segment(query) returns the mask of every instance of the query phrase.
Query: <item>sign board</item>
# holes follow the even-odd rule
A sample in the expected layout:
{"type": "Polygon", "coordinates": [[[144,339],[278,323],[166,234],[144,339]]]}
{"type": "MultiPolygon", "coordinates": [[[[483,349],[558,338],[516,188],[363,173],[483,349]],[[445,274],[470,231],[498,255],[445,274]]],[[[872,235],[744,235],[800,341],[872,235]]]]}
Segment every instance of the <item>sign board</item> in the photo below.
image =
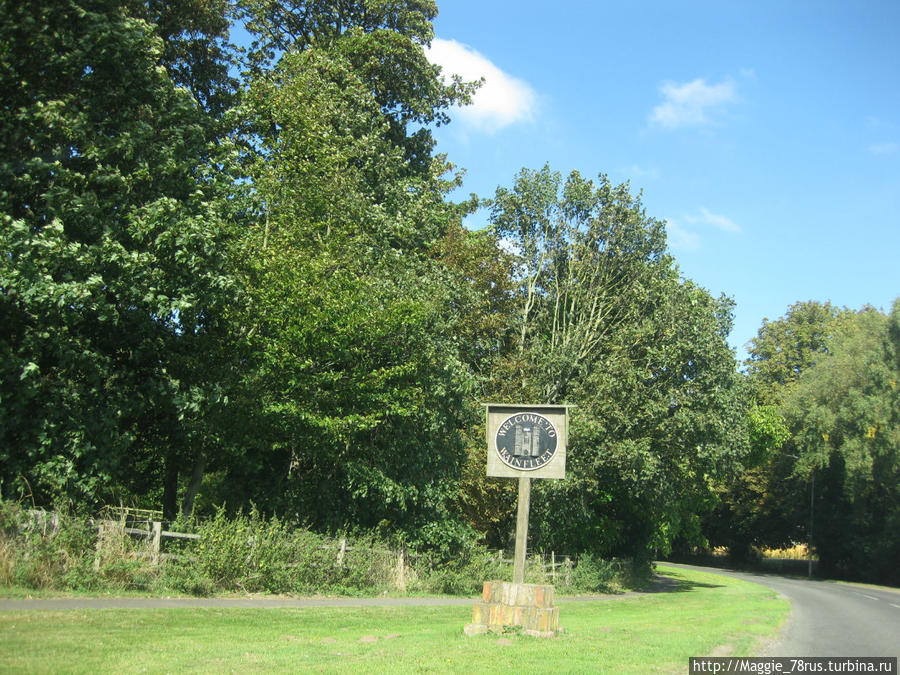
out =
{"type": "Polygon", "coordinates": [[[567,405],[532,405],[528,406],[497,404],[487,404],[487,443],[488,447],[487,476],[500,477],[564,478],[568,427],[567,405]]]}

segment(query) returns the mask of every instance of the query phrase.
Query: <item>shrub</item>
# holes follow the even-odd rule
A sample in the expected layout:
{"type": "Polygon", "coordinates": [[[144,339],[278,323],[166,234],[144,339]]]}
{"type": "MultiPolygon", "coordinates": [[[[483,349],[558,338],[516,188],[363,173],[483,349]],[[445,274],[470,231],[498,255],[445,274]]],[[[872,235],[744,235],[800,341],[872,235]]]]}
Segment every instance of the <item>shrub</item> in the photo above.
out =
{"type": "Polygon", "coordinates": [[[128,538],[120,528],[106,528],[98,540],[98,527],[86,519],[64,511],[49,513],[39,510],[28,511],[13,503],[2,503],[0,509],[0,580],[7,585],[20,585],[28,588],[45,589],[146,588],[152,579],[153,573],[149,565],[141,560],[128,538]]]}
{"type": "MultiPolygon", "coordinates": [[[[224,591],[295,593],[377,594],[391,590],[477,596],[485,580],[512,578],[512,567],[469,538],[458,537],[451,546],[438,546],[410,557],[371,534],[355,533],[336,538],[293,527],[278,518],[267,518],[255,509],[229,518],[221,508],[212,518],[198,523],[180,522],[178,529],[194,529],[200,540],[169,540],[162,564],[153,566],[147,540],[134,539],[124,532],[125,523],[97,522],[65,512],[54,514],[24,510],[18,504],[0,503],[0,584],[53,589],[108,590],[131,589],[164,592],[175,591],[202,596],[224,591]]],[[[600,592],[643,585],[649,578],[649,567],[620,560],[607,561],[583,554],[567,575],[556,574],[557,592],[600,592]]],[[[526,580],[530,583],[548,583],[552,581],[539,557],[528,562],[526,580]]]]}
{"type": "Polygon", "coordinates": [[[484,580],[502,579],[509,575],[507,567],[493,554],[483,547],[472,544],[466,544],[454,559],[445,559],[432,553],[422,557],[420,567],[425,568],[419,573],[422,578],[421,588],[427,592],[457,595],[480,594],[484,580]]]}

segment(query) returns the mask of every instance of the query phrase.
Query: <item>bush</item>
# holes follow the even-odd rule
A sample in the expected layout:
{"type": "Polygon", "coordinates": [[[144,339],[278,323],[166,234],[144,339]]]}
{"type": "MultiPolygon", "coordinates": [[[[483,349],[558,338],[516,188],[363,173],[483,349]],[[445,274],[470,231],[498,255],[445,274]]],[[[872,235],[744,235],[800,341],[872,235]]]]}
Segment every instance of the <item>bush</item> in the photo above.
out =
{"type": "Polygon", "coordinates": [[[201,538],[190,550],[195,559],[188,564],[194,576],[183,570],[169,573],[180,586],[192,579],[208,580],[216,588],[229,591],[284,593],[359,593],[380,591],[391,584],[394,567],[399,555],[369,536],[361,535],[355,538],[352,546],[346,546],[346,538],[331,538],[303,529],[292,529],[277,518],[267,519],[256,510],[229,519],[221,508],[212,519],[198,525],[197,532],[201,538]]]}
{"type": "Polygon", "coordinates": [[[613,592],[629,584],[624,583],[630,565],[619,560],[605,560],[589,554],[582,554],[578,559],[571,573],[569,587],[572,592],[603,593],[613,592]]]}
{"type": "MultiPolygon", "coordinates": [[[[201,539],[168,541],[162,563],[153,566],[147,541],[133,538],[124,532],[124,522],[95,521],[63,512],[56,514],[24,510],[16,504],[0,503],[0,584],[42,589],[175,591],[200,596],[232,591],[278,593],[372,595],[392,590],[476,596],[486,580],[511,579],[511,566],[469,538],[458,538],[452,547],[439,546],[412,557],[368,533],[331,537],[291,526],[277,518],[267,518],[255,509],[229,519],[221,508],[213,518],[197,523],[179,522],[179,529],[193,529],[201,539]]],[[[649,567],[618,560],[607,561],[583,554],[569,573],[551,578],[539,559],[528,561],[526,580],[530,583],[555,583],[559,593],[602,592],[639,586],[649,580],[649,567]]]]}
{"type": "Polygon", "coordinates": [[[162,567],[162,571],[154,590],[160,591],[173,590],[178,592],[200,597],[205,597],[215,594],[216,586],[206,573],[197,566],[189,564],[185,565],[167,561],[162,567]]]}
{"type": "Polygon", "coordinates": [[[8,502],[0,504],[0,582],[8,586],[15,585],[38,589],[77,590],[114,589],[148,589],[153,583],[157,573],[143,556],[142,545],[134,543],[122,529],[122,524],[100,527],[88,519],[63,511],[50,513],[39,510],[24,510],[20,505],[8,502]]]}
{"type": "Polygon", "coordinates": [[[426,592],[456,595],[471,595],[480,593],[484,581],[503,578],[509,575],[507,567],[493,554],[483,547],[469,543],[462,547],[454,558],[448,559],[435,553],[423,555],[418,565],[421,581],[420,588],[426,592]]]}

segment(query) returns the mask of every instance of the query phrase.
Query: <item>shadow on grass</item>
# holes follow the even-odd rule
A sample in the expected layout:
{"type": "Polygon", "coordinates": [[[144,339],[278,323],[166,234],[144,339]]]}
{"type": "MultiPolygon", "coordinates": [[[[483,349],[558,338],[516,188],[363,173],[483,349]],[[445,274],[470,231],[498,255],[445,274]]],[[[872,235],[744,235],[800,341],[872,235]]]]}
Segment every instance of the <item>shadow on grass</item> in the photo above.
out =
{"type": "Polygon", "coordinates": [[[724,585],[699,582],[682,578],[677,572],[670,572],[664,573],[654,573],[653,577],[649,584],[640,590],[599,595],[569,596],[558,596],[556,601],[563,602],[596,601],[617,599],[638,596],[671,593],[683,593],[702,588],[720,588],[724,585]]]}
{"type": "Polygon", "coordinates": [[[655,575],[650,585],[641,591],[648,594],[689,592],[699,588],[720,588],[724,586],[720,584],[706,583],[685,579],[676,574],[671,576],[667,575],[655,575]]]}

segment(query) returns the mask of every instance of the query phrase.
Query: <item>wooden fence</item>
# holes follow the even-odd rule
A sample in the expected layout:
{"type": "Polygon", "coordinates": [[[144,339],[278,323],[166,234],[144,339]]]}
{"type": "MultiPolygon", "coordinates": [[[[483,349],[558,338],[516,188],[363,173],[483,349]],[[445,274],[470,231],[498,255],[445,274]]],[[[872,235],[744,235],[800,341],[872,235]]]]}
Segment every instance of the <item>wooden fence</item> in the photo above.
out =
{"type": "MultiPolygon", "coordinates": [[[[94,569],[100,568],[105,547],[119,534],[125,534],[146,540],[148,551],[136,553],[140,556],[148,556],[152,564],[156,565],[167,559],[176,559],[185,557],[162,552],[164,539],[196,541],[201,539],[201,535],[164,529],[161,512],[128,508],[108,508],[100,518],[91,521],[98,531],[94,562],[94,569]]],[[[528,555],[527,568],[539,567],[553,584],[560,582],[568,586],[571,582],[571,574],[575,564],[572,557],[551,551],[548,556],[545,552],[528,555]]],[[[403,591],[412,569],[410,564],[420,557],[414,552],[401,551],[389,552],[397,557],[394,575],[394,585],[403,591]]],[[[48,530],[55,531],[59,528],[59,517],[57,513],[37,509],[27,511],[28,521],[24,526],[40,529],[46,534],[48,530]]],[[[335,562],[338,566],[343,565],[346,554],[354,550],[345,537],[338,541],[335,562]]],[[[511,566],[515,563],[512,558],[506,558],[504,550],[496,550],[497,559],[501,564],[511,566]]],[[[320,550],[328,550],[331,546],[320,546],[320,550]]]]}
{"type": "MultiPolygon", "coordinates": [[[[103,519],[94,521],[100,532],[97,544],[97,554],[95,560],[95,567],[99,565],[104,539],[104,533],[116,531],[147,540],[149,550],[148,554],[154,566],[165,559],[176,559],[184,557],[176,554],[161,553],[163,539],[198,540],[202,539],[201,535],[163,529],[163,520],[127,520],[123,519],[116,520],[103,519]],[[143,525],[135,528],[134,525],[143,525]]],[[[338,546],[335,563],[339,566],[343,564],[346,553],[354,550],[352,546],[348,546],[346,538],[340,538],[338,546]]],[[[407,564],[401,551],[399,564],[401,572],[407,564]]],[[[319,550],[328,550],[330,546],[320,546],[319,550]]]]}
{"type": "MultiPolygon", "coordinates": [[[[571,584],[571,574],[574,564],[572,557],[568,555],[560,554],[551,551],[548,559],[545,553],[535,553],[527,557],[526,568],[537,566],[543,568],[544,572],[551,580],[554,585],[559,579],[566,585],[571,584]],[[544,561],[549,559],[549,563],[544,561]]],[[[497,553],[498,560],[503,564],[514,565],[514,559],[508,559],[504,557],[504,551],[498,548],[497,553]]]]}
{"type": "Polygon", "coordinates": [[[110,535],[117,531],[126,534],[146,539],[149,545],[149,551],[144,555],[149,555],[152,565],[158,565],[161,560],[168,558],[177,558],[175,555],[161,553],[162,539],[167,538],[189,540],[201,540],[201,535],[164,530],[162,521],[158,520],[146,521],[146,527],[134,527],[125,525],[122,521],[103,520],[94,521],[95,526],[99,529],[94,562],[94,568],[99,570],[105,542],[109,541],[110,535]]]}

